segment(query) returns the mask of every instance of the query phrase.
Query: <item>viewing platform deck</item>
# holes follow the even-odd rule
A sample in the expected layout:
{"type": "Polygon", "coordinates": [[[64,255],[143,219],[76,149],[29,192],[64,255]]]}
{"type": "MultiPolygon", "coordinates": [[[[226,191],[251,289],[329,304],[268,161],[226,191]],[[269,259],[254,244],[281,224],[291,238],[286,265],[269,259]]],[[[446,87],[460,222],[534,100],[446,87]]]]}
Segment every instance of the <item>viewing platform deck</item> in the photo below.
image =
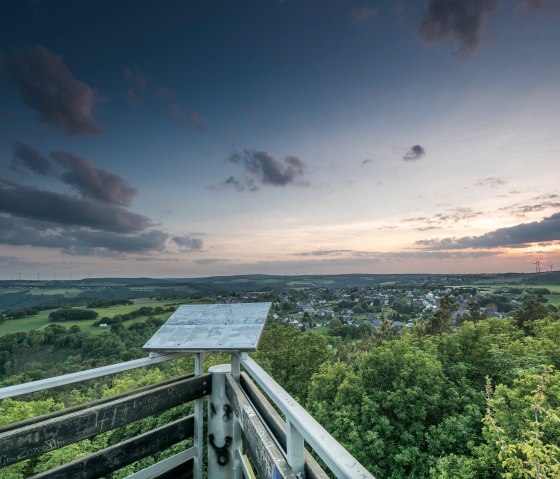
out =
{"type": "MultiPolygon", "coordinates": [[[[0,478],[5,467],[89,438],[190,402],[194,402],[194,413],[176,420],[50,470],[34,475],[35,479],[53,478],[86,479],[100,478],[142,459],[164,451],[174,444],[190,438],[192,446],[130,475],[127,479],[178,478],[212,479],[289,478],[324,479],[330,477],[353,479],[374,478],[371,474],[348,452],[269,375],[244,352],[231,352],[231,363],[211,367],[207,373],[203,372],[203,353],[195,353],[195,370],[183,376],[16,423],[0,428],[0,478]],[[312,457],[311,450],[322,463],[323,467],[312,457]]],[[[148,357],[0,389],[0,400],[79,383],[85,381],[181,358],[191,353],[152,353],[148,357]]]]}

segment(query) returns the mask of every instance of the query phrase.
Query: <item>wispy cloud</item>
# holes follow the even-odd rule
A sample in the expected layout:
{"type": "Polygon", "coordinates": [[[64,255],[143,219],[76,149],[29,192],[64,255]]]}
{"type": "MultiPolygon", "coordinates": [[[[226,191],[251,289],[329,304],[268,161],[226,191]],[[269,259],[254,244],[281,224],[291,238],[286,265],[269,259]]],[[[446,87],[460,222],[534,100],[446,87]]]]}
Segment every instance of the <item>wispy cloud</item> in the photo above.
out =
{"type": "Polygon", "coordinates": [[[168,107],[170,117],[186,128],[193,128],[197,131],[201,132],[205,130],[207,126],[206,119],[196,111],[184,108],[179,103],[176,93],[172,89],[165,87],[159,88],[159,95],[168,107]]]}
{"type": "Polygon", "coordinates": [[[507,183],[504,179],[497,177],[485,177],[487,178],[482,178],[475,182],[475,186],[488,186],[492,188],[498,188],[498,187],[506,185],[507,183]]]}
{"type": "Polygon", "coordinates": [[[351,12],[351,17],[354,22],[360,24],[367,23],[374,19],[378,15],[378,10],[370,6],[366,5],[355,9],[351,12]]]}
{"type": "Polygon", "coordinates": [[[51,124],[70,136],[81,136],[101,133],[101,128],[93,115],[94,104],[102,97],[87,84],[76,79],[60,57],[40,45],[35,46],[24,50],[12,50],[5,55],[4,62],[24,102],[38,113],[38,119],[42,122],[51,124]]]}

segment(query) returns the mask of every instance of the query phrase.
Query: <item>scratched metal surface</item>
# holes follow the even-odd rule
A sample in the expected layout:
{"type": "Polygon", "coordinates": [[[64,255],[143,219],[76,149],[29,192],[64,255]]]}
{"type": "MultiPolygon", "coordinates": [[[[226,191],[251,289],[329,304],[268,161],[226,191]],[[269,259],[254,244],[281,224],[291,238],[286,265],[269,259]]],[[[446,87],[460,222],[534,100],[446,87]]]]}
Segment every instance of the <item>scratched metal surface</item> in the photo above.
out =
{"type": "Polygon", "coordinates": [[[255,351],[257,347],[271,304],[271,302],[261,303],[227,304],[193,305],[183,305],[179,307],[159,330],[148,341],[142,348],[152,351],[176,351],[189,352],[212,351],[255,351]]]}

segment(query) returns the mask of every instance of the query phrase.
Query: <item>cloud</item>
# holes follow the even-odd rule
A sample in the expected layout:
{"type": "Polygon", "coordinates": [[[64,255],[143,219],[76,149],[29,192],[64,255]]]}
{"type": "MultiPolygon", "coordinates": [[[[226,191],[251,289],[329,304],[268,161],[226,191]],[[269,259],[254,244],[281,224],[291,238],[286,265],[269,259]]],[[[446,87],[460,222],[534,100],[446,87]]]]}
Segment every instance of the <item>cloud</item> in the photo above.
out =
{"type": "Polygon", "coordinates": [[[475,182],[476,187],[477,186],[488,186],[492,188],[496,188],[507,184],[507,182],[501,178],[497,177],[486,177],[488,178],[483,178],[475,182]]]}
{"type": "Polygon", "coordinates": [[[510,227],[501,228],[484,234],[479,236],[469,236],[458,238],[430,239],[417,241],[416,244],[432,250],[441,250],[471,248],[523,247],[535,243],[539,243],[555,241],[560,241],[560,213],[556,213],[539,221],[521,224],[510,227]]]}
{"type": "Polygon", "coordinates": [[[401,158],[405,161],[412,161],[417,160],[424,156],[426,152],[425,153],[425,149],[421,146],[419,145],[415,145],[411,147],[411,149],[401,158]]]}
{"type": "Polygon", "coordinates": [[[83,197],[104,202],[104,203],[127,206],[138,191],[130,186],[124,178],[108,171],[97,168],[88,160],[72,153],[61,151],[55,151],[50,154],[58,163],[66,171],[60,175],[60,179],[65,183],[75,188],[81,193],[83,197]]]}
{"type": "Polygon", "coordinates": [[[519,216],[524,216],[529,213],[538,212],[552,209],[556,210],[560,208],[560,202],[556,201],[547,201],[539,203],[530,205],[518,205],[510,207],[506,207],[500,208],[500,211],[506,211],[514,215],[519,216]]]}
{"type": "Polygon", "coordinates": [[[330,257],[332,261],[338,261],[344,259],[371,260],[383,261],[394,260],[403,260],[424,259],[428,260],[435,259],[459,259],[483,257],[492,256],[498,254],[497,252],[479,251],[470,251],[466,252],[452,251],[412,251],[384,252],[353,250],[320,250],[296,253],[291,256],[312,257],[330,257]]]}
{"type": "Polygon", "coordinates": [[[223,184],[234,186],[239,192],[247,188],[252,191],[256,191],[259,185],[282,186],[292,185],[303,186],[309,185],[303,178],[306,171],[306,165],[300,158],[293,156],[288,156],[282,161],[277,160],[276,158],[265,151],[249,150],[246,149],[241,152],[235,152],[227,159],[231,162],[243,166],[246,176],[241,181],[231,175],[223,184]]]}
{"type": "Polygon", "coordinates": [[[62,228],[56,225],[30,220],[24,220],[0,214],[0,243],[10,245],[55,248],[61,249],[63,253],[73,255],[113,256],[127,253],[146,253],[164,250],[169,234],[158,230],[152,230],[136,234],[121,234],[110,232],[91,231],[87,228],[73,227],[62,228]]]}
{"type": "Polygon", "coordinates": [[[203,259],[199,259],[193,260],[193,263],[200,265],[206,265],[218,263],[228,262],[232,261],[230,259],[212,258],[205,258],[203,259]]]}
{"type": "Polygon", "coordinates": [[[0,212],[6,213],[24,218],[50,222],[65,225],[85,226],[99,230],[123,233],[134,233],[145,229],[151,224],[147,217],[128,211],[122,207],[93,201],[55,192],[40,190],[34,187],[23,185],[12,181],[0,179],[0,212]]]}
{"type": "MultiPolygon", "coordinates": [[[[480,211],[475,211],[469,207],[457,207],[448,209],[445,213],[438,213],[430,217],[421,216],[419,217],[406,218],[400,221],[411,223],[422,223],[426,225],[443,225],[451,223],[455,224],[471,219],[482,216],[484,213],[480,211]]],[[[429,229],[426,226],[425,229],[429,229]]]]}
{"type": "Polygon", "coordinates": [[[179,105],[176,93],[168,87],[162,87],[159,91],[160,98],[167,104],[170,117],[188,129],[193,128],[197,131],[201,132],[205,130],[207,125],[204,117],[197,112],[192,110],[186,109],[179,105]]]}
{"type": "Polygon", "coordinates": [[[0,264],[4,267],[13,267],[28,266],[36,264],[37,263],[31,263],[24,259],[19,257],[13,256],[0,255],[0,264]]]}
{"type": "Polygon", "coordinates": [[[453,54],[458,57],[463,57],[473,52],[479,44],[483,29],[484,18],[495,10],[497,5],[497,0],[431,0],[425,7],[424,16],[418,28],[419,35],[428,43],[435,43],[450,39],[458,41],[460,48],[453,54]]]}
{"type": "Polygon", "coordinates": [[[70,136],[82,136],[90,134],[100,134],[102,130],[93,115],[92,111],[95,103],[100,97],[89,85],[76,79],[61,58],[40,45],[19,51],[12,51],[5,55],[6,68],[10,72],[24,102],[38,113],[39,121],[51,124],[70,136]]]}
{"type": "Polygon", "coordinates": [[[528,9],[532,11],[536,11],[551,7],[560,6],[560,0],[520,0],[520,3],[524,5],[528,9]]]}
{"type": "Polygon", "coordinates": [[[195,238],[189,235],[184,236],[174,236],[170,239],[180,247],[181,251],[197,251],[202,250],[204,245],[203,241],[199,238],[195,238]]]}
{"type": "Polygon", "coordinates": [[[368,6],[364,6],[353,10],[351,14],[352,20],[356,23],[361,24],[366,23],[370,21],[377,16],[378,12],[375,8],[368,6]]]}
{"type": "Polygon", "coordinates": [[[129,68],[127,67],[123,67],[122,70],[123,75],[128,84],[132,86],[136,91],[141,91],[146,89],[148,83],[147,78],[144,74],[140,73],[137,69],[133,67],[129,68]]]}
{"type": "Polygon", "coordinates": [[[15,141],[13,144],[13,150],[12,167],[18,170],[22,168],[42,176],[49,176],[52,172],[52,167],[51,162],[38,151],[20,141],[15,141]]]}
{"type": "Polygon", "coordinates": [[[105,252],[128,253],[146,253],[164,250],[169,235],[159,230],[152,230],[133,235],[125,235],[107,232],[94,232],[81,229],[70,233],[70,237],[73,243],[68,247],[64,248],[63,252],[67,254],[82,255],[99,255],[105,252]]]}
{"type": "Polygon", "coordinates": [[[337,256],[350,253],[354,253],[354,250],[342,249],[336,250],[317,250],[297,253],[293,253],[294,256],[314,256],[318,257],[329,256],[337,256]]]}

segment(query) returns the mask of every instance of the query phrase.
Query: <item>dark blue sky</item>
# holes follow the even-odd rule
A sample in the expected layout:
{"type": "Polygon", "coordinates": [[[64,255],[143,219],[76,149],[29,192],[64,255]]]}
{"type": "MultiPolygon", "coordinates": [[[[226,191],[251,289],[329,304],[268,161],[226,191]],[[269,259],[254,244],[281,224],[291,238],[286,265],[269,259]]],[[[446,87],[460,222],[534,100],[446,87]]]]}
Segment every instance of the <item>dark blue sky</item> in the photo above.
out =
{"type": "Polygon", "coordinates": [[[560,126],[560,4],[555,0],[308,1],[182,2],[74,2],[44,1],[4,1],[0,14],[0,262],[3,278],[20,272],[55,271],[75,274],[177,276],[244,273],[497,271],[529,270],[534,254],[558,261],[560,199],[557,195],[560,126]],[[510,227],[532,234],[497,244],[485,240],[487,234],[511,236],[510,227]]]}

